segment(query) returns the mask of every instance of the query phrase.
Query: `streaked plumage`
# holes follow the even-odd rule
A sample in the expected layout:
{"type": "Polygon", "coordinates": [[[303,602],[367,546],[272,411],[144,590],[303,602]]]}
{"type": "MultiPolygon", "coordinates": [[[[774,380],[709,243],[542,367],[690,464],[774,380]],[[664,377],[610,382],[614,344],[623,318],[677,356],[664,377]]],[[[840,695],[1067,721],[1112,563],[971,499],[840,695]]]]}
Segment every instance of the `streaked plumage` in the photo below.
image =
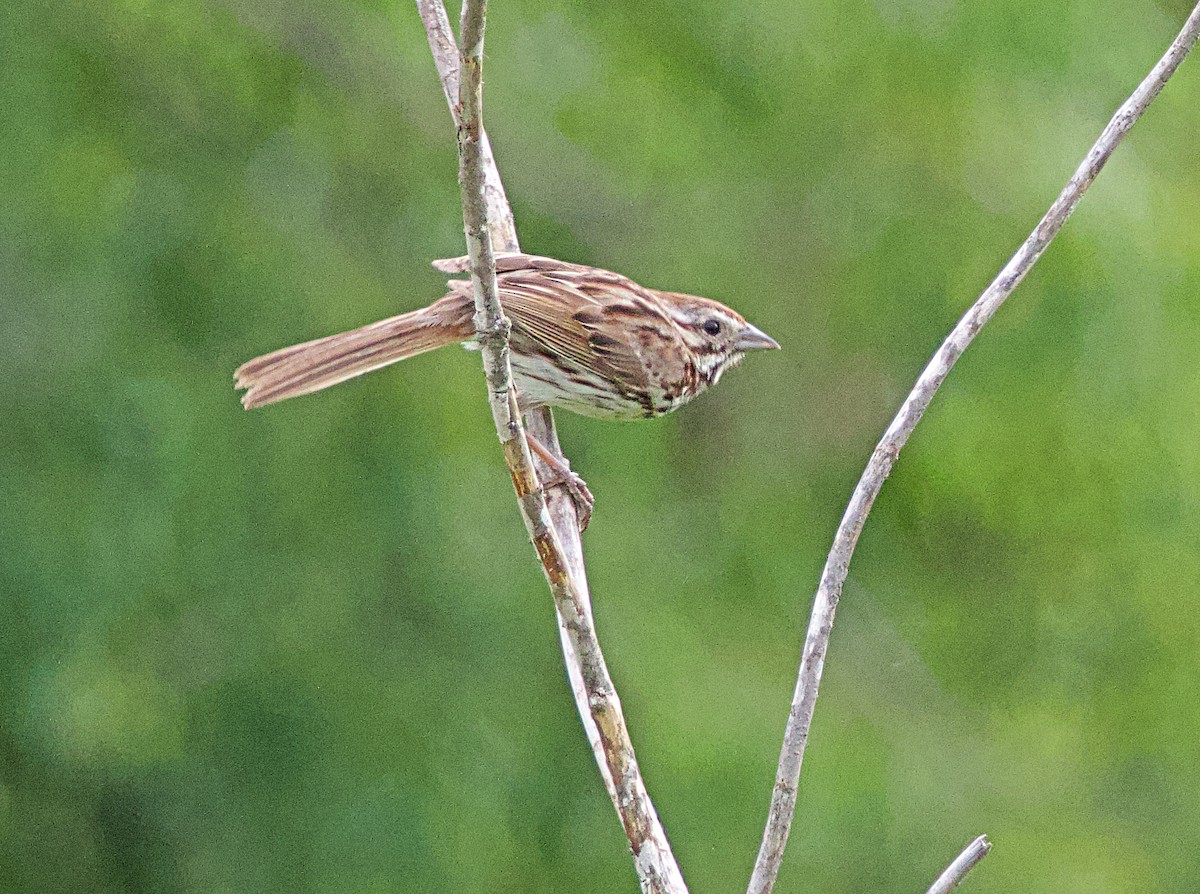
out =
{"type": "MultiPolygon", "coordinates": [[[[546,405],[596,417],[620,419],[648,418],[672,411],[717,382],[725,370],[740,363],[745,351],[779,347],[775,342],[728,307],[706,298],[648,289],[617,273],[521,253],[497,256],[499,299],[512,324],[510,343],[514,379],[522,409],[546,405]]],[[[247,362],[234,373],[237,387],[247,389],[241,400],[247,410],[311,392],[436,348],[474,339],[473,304],[469,280],[450,280],[448,293],[432,305],[351,331],[286,348],[247,362]]],[[[436,261],[434,267],[448,273],[465,273],[467,258],[436,261]]]]}

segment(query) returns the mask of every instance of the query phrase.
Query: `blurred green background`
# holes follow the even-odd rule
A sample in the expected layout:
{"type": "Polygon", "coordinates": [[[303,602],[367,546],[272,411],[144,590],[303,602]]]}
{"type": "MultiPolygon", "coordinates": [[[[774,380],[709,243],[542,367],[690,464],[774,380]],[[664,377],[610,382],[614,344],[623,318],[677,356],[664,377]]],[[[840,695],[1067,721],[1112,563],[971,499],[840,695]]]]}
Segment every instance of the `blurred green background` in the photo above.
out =
{"type": "MultiPolygon", "coordinates": [[[[256,354],[419,306],[442,294],[428,260],[463,252],[452,130],[413,4],[319,0],[55,0],[0,4],[0,885],[4,892],[634,892],[635,875],[564,683],[551,602],[520,523],[489,419],[477,356],[450,349],[298,401],[246,415],[230,387],[233,367],[256,354]]],[[[526,250],[619,269],[649,284],[726,299],[782,342],[673,418],[629,425],[558,416],[566,450],[600,501],[586,543],[599,623],[647,779],[694,892],[741,890],[757,848],[810,600],[834,527],[872,446],[935,345],[1032,227],[1113,111],[1173,39],[1191,4],[1177,0],[899,0],[495,3],[489,28],[487,118],[526,250]]],[[[779,892],[921,891],[972,836],[987,831],[997,848],[968,883],[974,892],[1194,892],[1200,879],[1200,363],[1200,60],[1191,60],[1119,152],[1061,238],[953,374],[889,481],[862,540],[833,640],[779,892]]]]}

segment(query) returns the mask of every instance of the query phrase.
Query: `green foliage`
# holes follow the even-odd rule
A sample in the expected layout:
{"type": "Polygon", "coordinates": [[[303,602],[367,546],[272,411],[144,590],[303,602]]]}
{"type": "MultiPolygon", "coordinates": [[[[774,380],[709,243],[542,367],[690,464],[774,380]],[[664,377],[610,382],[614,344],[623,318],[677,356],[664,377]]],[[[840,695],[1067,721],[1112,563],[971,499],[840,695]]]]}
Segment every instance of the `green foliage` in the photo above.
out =
{"type": "MultiPolygon", "coordinates": [[[[0,4],[0,370],[0,889],[17,892],[635,891],[629,857],[572,711],[546,591],[522,531],[488,416],[476,356],[444,351],[329,392],[246,415],[231,390],[231,370],[247,357],[423,304],[440,294],[429,260],[463,251],[452,132],[412,3],[61,1],[0,4]]],[[[1174,36],[1187,2],[874,0],[545,4],[514,0],[491,8],[486,113],[526,250],[617,268],[648,283],[725,299],[783,343],[674,418],[628,426],[560,416],[564,444],[600,501],[587,545],[599,623],[649,783],[694,891],[738,890],[756,852],[809,602],[833,528],[872,445],[937,342],[1034,224],[1105,121],[1174,36]]],[[[1200,569],[1200,212],[1200,67],[1193,59],[1122,148],[1058,243],[953,374],[884,490],[852,570],[811,741],[781,892],[919,891],[971,836],[986,830],[998,846],[969,884],[982,892],[1191,892],[1198,877],[1200,569]]]]}

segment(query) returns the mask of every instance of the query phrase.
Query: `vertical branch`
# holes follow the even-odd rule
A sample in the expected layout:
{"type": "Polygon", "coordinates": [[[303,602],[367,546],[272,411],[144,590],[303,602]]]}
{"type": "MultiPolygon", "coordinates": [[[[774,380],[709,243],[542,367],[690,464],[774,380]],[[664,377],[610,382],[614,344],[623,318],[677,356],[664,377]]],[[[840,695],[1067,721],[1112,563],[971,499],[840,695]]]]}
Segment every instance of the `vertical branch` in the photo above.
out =
{"type": "Polygon", "coordinates": [[[526,442],[512,385],[509,346],[510,323],[504,315],[499,300],[481,152],[482,116],[482,50],[487,0],[465,0],[462,13],[463,44],[460,66],[457,133],[462,208],[475,307],[475,326],[482,352],[494,421],[520,496],[540,491],[526,442]]]}
{"type": "MultiPolygon", "coordinates": [[[[440,0],[416,0],[446,96],[457,125],[464,223],[476,309],[475,321],[484,360],[490,407],[517,495],[521,513],[554,599],[566,664],[580,715],[606,786],[629,841],[642,891],[648,894],[685,894],[687,890],[640,774],[621,707],[594,630],[575,509],[569,497],[558,495],[549,504],[534,469],[512,385],[508,343],[509,325],[499,301],[492,240],[511,251],[518,251],[514,224],[482,122],[482,72],[487,0],[464,0],[461,25],[462,51],[457,59],[448,19],[440,0]]],[[[541,441],[550,449],[559,452],[551,414],[544,410],[531,420],[541,441]]]]}
{"type": "MultiPolygon", "coordinates": [[[[444,94],[456,124],[459,118],[458,105],[460,101],[459,75],[460,67],[458,49],[442,0],[417,0],[417,7],[425,27],[432,54],[438,71],[444,94]]],[[[494,249],[504,252],[518,252],[519,248],[513,215],[504,190],[486,131],[480,128],[479,143],[489,224],[494,249]]]]}
{"type": "Polygon", "coordinates": [[[799,776],[836,608],[857,541],[873,504],[907,440],[957,360],[1049,246],[1117,146],[1149,106],[1189,52],[1200,34],[1200,7],[1198,3],[1171,47],[1109,122],[1055,202],[1024,243],[950,333],[929,362],[873,452],[840,523],[820,579],[802,655],[796,687],[787,723],[764,836],[748,889],[749,894],[769,894],[775,882],[794,813],[799,776]]]}

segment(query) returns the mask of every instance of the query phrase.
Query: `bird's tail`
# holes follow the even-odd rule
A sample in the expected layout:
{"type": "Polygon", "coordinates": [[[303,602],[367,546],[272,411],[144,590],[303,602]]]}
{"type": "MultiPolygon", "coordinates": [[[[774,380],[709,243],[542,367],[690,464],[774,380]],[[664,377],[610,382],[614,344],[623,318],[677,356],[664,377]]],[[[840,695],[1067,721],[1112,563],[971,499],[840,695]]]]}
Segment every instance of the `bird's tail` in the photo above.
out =
{"type": "Polygon", "coordinates": [[[346,380],[431,350],[468,339],[473,335],[470,294],[455,290],[431,306],[390,318],[353,330],[282,349],[246,362],[235,371],[235,387],[246,390],[241,402],[247,410],[321,390],[346,380]]]}

